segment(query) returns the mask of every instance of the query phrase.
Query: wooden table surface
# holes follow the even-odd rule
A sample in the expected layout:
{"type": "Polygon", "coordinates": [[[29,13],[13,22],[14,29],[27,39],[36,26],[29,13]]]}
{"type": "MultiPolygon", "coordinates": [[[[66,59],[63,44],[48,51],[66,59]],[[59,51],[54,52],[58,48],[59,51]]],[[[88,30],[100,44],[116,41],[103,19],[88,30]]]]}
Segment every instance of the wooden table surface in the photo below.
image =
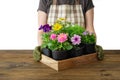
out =
{"type": "Polygon", "coordinates": [[[0,80],[120,80],[120,51],[112,51],[114,50],[108,51],[104,51],[105,55],[105,59],[102,61],[100,61],[93,63],[85,65],[71,69],[58,72],[41,63],[37,62],[34,62],[34,61],[32,57],[32,50],[1,50],[0,53],[0,80]]]}

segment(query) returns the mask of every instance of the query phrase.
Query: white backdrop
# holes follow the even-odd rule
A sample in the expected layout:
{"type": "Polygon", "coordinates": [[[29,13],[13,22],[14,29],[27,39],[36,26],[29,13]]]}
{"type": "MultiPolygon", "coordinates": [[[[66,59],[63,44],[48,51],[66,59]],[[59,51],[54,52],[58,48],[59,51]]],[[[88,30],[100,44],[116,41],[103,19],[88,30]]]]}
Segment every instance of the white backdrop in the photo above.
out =
{"type": "MultiPolygon", "coordinates": [[[[34,49],[35,46],[37,46],[37,11],[39,0],[0,0],[0,48],[1,50],[6,49],[23,49],[34,49]]],[[[97,44],[102,45],[104,49],[120,49],[120,40],[119,36],[120,32],[120,13],[119,9],[120,5],[119,6],[120,1],[118,0],[94,0],[95,10],[95,18],[94,22],[95,28],[97,35],[97,44]]]]}

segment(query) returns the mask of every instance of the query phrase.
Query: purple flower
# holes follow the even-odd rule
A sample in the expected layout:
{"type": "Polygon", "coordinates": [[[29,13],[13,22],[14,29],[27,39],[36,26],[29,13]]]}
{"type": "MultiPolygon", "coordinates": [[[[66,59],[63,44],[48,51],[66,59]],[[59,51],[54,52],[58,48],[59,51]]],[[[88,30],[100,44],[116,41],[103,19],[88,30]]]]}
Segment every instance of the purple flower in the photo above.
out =
{"type": "Polygon", "coordinates": [[[39,28],[39,30],[43,29],[43,28],[42,24],[39,28]]]}
{"type": "Polygon", "coordinates": [[[81,36],[74,34],[74,35],[71,39],[72,44],[74,45],[78,44],[78,46],[81,42],[81,36]]]}
{"type": "Polygon", "coordinates": [[[39,29],[40,30],[42,30],[42,28],[44,32],[50,32],[51,28],[52,27],[48,25],[50,24],[48,24],[44,25],[43,26],[41,25],[39,29]]]}
{"type": "Polygon", "coordinates": [[[82,33],[84,34],[82,35],[87,35],[88,33],[88,31],[86,31],[82,33]]]}

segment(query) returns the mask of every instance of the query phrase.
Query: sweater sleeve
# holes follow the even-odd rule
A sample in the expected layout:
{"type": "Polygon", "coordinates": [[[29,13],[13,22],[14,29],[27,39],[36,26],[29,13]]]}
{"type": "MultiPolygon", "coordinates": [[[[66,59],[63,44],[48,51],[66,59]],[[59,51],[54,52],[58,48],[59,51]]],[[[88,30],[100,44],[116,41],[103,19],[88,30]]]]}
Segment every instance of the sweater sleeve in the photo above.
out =
{"type": "Polygon", "coordinates": [[[39,3],[39,5],[37,11],[42,11],[46,13],[47,13],[47,0],[40,0],[39,3]]]}
{"type": "Polygon", "coordinates": [[[85,7],[84,5],[85,9],[85,11],[86,13],[89,9],[94,8],[94,5],[92,0],[85,0],[86,2],[85,3],[85,7]]]}

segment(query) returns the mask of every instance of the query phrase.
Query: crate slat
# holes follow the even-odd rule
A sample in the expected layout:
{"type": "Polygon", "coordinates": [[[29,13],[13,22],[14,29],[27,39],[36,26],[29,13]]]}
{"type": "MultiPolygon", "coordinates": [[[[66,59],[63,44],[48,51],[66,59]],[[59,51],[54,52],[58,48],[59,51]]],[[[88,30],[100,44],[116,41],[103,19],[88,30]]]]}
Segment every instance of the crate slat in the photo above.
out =
{"type": "Polygon", "coordinates": [[[66,69],[67,69],[78,66],[83,66],[81,65],[91,63],[97,61],[97,53],[91,53],[93,54],[89,54],[76,57],[63,60],[59,60],[59,61],[53,59],[42,54],[42,59],[39,61],[42,63],[58,71],[60,71],[66,69]]]}

